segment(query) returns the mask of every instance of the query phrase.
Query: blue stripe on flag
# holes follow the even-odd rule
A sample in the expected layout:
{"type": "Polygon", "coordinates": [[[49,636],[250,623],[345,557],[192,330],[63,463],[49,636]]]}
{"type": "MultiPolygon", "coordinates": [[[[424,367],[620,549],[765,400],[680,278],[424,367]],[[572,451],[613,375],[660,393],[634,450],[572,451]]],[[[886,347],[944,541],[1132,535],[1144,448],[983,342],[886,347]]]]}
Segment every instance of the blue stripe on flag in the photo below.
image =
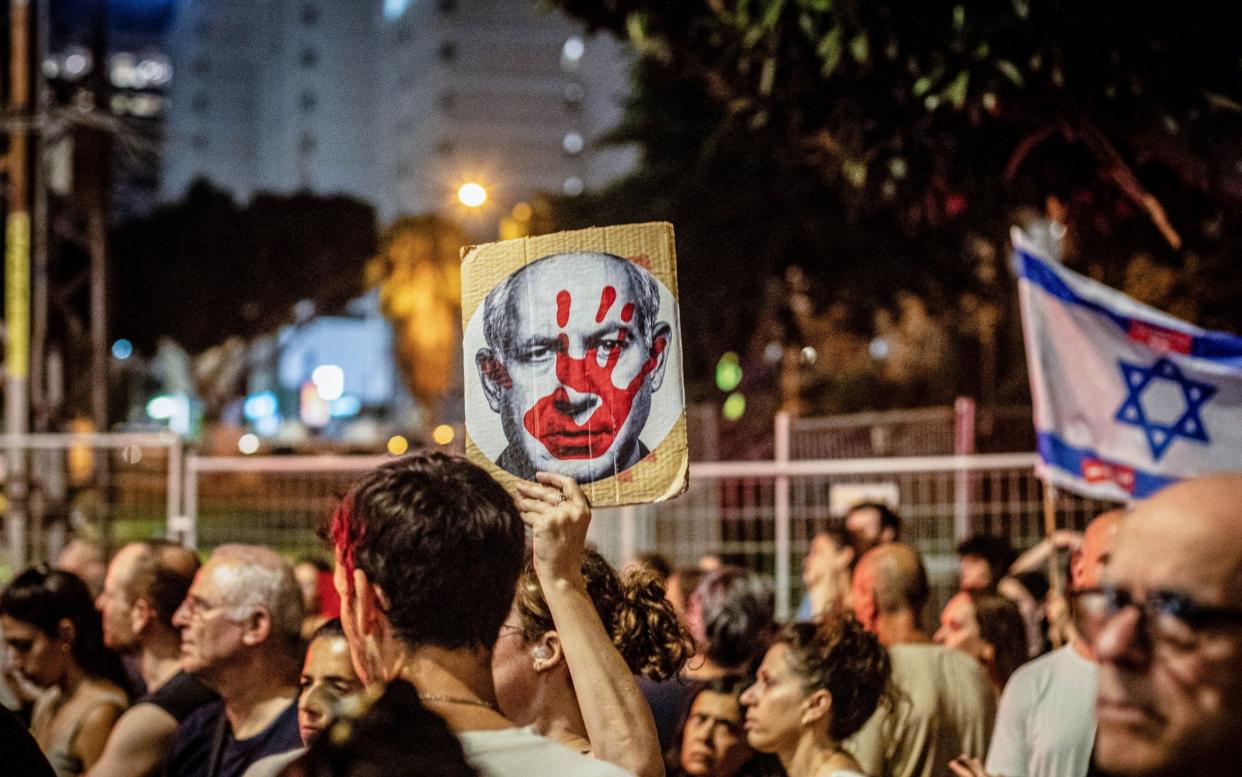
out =
{"type": "Polygon", "coordinates": [[[1083,465],[1090,461],[1103,462],[1115,467],[1123,467],[1133,473],[1134,481],[1132,496],[1137,499],[1145,498],[1165,487],[1178,481],[1178,478],[1160,475],[1137,468],[1111,462],[1091,449],[1075,447],[1067,443],[1058,436],[1049,432],[1038,432],[1037,437],[1037,446],[1040,457],[1048,465],[1058,468],[1077,480],[1085,480],[1083,465]]]}
{"type": "MultiPolygon", "coordinates": [[[[1129,332],[1134,322],[1163,329],[1171,329],[1167,323],[1147,320],[1124,315],[1100,303],[1083,297],[1044,260],[1018,248],[1015,252],[1016,271],[1020,277],[1036,285],[1047,294],[1065,303],[1079,306],[1101,315],[1115,323],[1124,332],[1129,332]]],[[[1228,333],[1194,328],[1179,330],[1192,337],[1189,355],[1199,358],[1220,362],[1236,367],[1242,364],[1242,338],[1228,333]]]]}

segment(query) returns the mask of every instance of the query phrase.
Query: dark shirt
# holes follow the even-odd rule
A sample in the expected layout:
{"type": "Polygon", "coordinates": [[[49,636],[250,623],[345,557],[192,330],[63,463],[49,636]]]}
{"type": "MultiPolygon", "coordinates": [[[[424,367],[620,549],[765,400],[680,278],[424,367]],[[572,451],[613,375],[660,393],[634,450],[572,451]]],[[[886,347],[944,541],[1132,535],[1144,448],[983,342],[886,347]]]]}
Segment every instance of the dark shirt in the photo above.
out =
{"type": "Polygon", "coordinates": [[[182,723],[191,713],[206,704],[218,699],[217,694],[205,685],[196,677],[184,671],[179,671],[155,691],[140,698],[136,703],[150,703],[169,713],[178,723],[182,723]]]}
{"type": "Polygon", "coordinates": [[[0,773],[18,775],[25,777],[55,777],[53,770],[42,753],[38,745],[24,725],[8,708],[0,706],[0,758],[3,764],[0,768],[0,773]]]}
{"type": "Polygon", "coordinates": [[[246,740],[235,740],[225,718],[223,740],[220,746],[219,765],[214,775],[209,775],[210,763],[220,724],[224,714],[224,701],[215,701],[196,710],[179,726],[164,774],[169,777],[240,777],[253,762],[266,756],[285,752],[302,746],[298,726],[296,701],[291,701],[288,707],[262,732],[246,740]]]}
{"type": "Polygon", "coordinates": [[[651,709],[656,726],[661,752],[666,752],[676,743],[678,726],[688,710],[695,687],[694,681],[676,677],[660,682],[650,680],[645,677],[638,677],[639,686],[651,709]]]}

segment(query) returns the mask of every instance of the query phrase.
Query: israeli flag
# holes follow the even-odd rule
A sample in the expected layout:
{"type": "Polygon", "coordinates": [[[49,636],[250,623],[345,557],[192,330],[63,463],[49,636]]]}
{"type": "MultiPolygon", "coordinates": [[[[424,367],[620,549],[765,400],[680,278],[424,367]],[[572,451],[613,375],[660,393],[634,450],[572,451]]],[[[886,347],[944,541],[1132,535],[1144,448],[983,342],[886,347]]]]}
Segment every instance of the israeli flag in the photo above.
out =
{"type": "Polygon", "coordinates": [[[1035,244],[1015,229],[1013,239],[1040,462],[1039,474],[1045,481],[1089,497],[1125,501],[1143,498],[1179,479],[1224,470],[1242,470],[1242,338],[1231,334],[1200,329],[1139,302],[1042,256],[1035,244]]]}

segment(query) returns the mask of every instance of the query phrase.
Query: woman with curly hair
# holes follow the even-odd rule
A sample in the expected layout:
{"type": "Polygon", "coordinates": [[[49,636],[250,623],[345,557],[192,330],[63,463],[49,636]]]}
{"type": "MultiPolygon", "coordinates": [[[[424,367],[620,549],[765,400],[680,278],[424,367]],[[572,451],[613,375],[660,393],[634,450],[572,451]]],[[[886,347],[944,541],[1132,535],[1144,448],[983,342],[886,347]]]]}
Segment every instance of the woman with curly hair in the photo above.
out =
{"type": "Polygon", "coordinates": [[[745,727],[749,744],[758,751],[776,754],[789,777],[864,777],[856,760],[841,745],[870,718],[889,685],[890,669],[887,653],[875,637],[849,616],[827,618],[818,623],[795,623],[783,628],[767,652],[758,671],[756,682],[742,694],[741,701],[747,708],[745,727]]]}
{"type": "Polygon", "coordinates": [[[519,725],[533,725],[538,733],[580,751],[622,767],[642,777],[664,773],[660,750],[650,710],[636,683],[635,674],[659,680],[676,675],[693,651],[693,641],[665,597],[663,586],[651,571],[634,570],[623,578],[595,551],[584,547],[591,509],[576,482],[563,476],[538,473],[539,483],[519,483],[516,502],[524,521],[534,529],[532,548],[518,583],[514,604],[493,648],[492,666],[500,712],[519,725]]]}
{"type": "Polygon", "coordinates": [[[124,671],[119,658],[104,647],[101,622],[86,584],[75,575],[43,566],[26,570],[11,581],[0,596],[0,615],[5,639],[24,678],[44,690],[34,702],[31,731],[58,777],[76,777],[89,769],[99,757],[113,725],[127,706],[124,671]]]}

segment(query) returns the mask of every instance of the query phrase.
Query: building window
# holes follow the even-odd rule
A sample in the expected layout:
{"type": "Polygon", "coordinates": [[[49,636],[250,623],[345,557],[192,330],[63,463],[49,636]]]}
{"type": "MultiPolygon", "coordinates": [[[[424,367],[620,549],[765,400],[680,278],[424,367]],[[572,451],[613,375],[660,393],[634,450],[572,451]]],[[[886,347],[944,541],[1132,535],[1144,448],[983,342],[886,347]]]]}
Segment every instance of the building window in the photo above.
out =
{"type": "Polygon", "coordinates": [[[319,21],[320,15],[318,7],[313,3],[307,3],[303,5],[301,12],[301,21],[306,26],[313,26],[319,21]]]}
{"type": "Polygon", "coordinates": [[[308,90],[304,90],[301,94],[299,100],[300,111],[305,114],[312,113],[317,106],[318,101],[315,92],[308,90]]]}
{"type": "Polygon", "coordinates": [[[191,110],[196,114],[203,114],[209,109],[209,100],[206,94],[200,92],[195,94],[194,94],[191,100],[191,110]]]}
{"type": "Polygon", "coordinates": [[[319,62],[319,56],[317,52],[313,47],[307,46],[302,49],[300,56],[300,61],[303,68],[312,68],[319,62]]]}
{"type": "Polygon", "coordinates": [[[457,57],[457,48],[454,42],[445,42],[440,45],[437,53],[440,60],[445,63],[451,63],[455,61],[457,57]]]}

